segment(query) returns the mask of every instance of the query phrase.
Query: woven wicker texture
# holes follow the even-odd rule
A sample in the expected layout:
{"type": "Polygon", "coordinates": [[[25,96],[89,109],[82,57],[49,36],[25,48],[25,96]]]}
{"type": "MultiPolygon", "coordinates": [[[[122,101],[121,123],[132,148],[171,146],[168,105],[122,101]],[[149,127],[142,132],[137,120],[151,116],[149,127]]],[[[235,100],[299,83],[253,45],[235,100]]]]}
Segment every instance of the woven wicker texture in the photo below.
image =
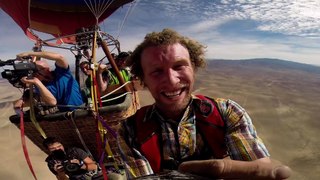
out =
{"type": "MultiPolygon", "coordinates": [[[[97,125],[97,121],[98,121],[92,113],[83,113],[87,115],[78,117],[76,114],[72,121],[71,113],[69,117],[65,114],[53,120],[48,120],[42,119],[38,117],[37,120],[47,136],[53,136],[57,138],[62,142],[65,147],[79,147],[85,149],[81,141],[79,136],[76,131],[78,128],[80,134],[89,150],[95,159],[98,160],[99,158],[98,154],[96,133],[98,130],[97,125]]],[[[117,132],[120,126],[121,122],[125,120],[128,117],[134,114],[140,106],[137,94],[133,93],[131,97],[131,101],[128,107],[124,107],[120,112],[118,107],[117,112],[109,112],[101,110],[100,114],[103,118],[107,125],[116,132],[117,132]]],[[[48,154],[48,152],[42,145],[43,139],[38,131],[35,127],[31,121],[25,121],[25,135],[36,145],[43,151],[48,154]]],[[[119,157],[119,151],[116,139],[110,133],[105,130],[102,131],[107,133],[106,134],[109,143],[112,150],[113,154],[116,158],[119,157]]],[[[20,123],[15,122],[14,124],[20,129],[20,123]]],[[[102,107],[106,110],[108,110],[108,107],[102,107]]],[[[118,159],[115,161],[119,161],[118,159]]]]}

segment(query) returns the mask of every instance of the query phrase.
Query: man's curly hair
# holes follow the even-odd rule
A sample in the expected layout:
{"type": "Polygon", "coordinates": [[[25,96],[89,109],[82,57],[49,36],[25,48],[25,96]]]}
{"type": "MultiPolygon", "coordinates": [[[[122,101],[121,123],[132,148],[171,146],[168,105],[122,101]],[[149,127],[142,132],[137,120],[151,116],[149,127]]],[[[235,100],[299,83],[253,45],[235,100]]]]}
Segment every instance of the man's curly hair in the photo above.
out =
{"type": "Polygon", "coordinates": [[[204,54],[205,46],[196,41],[189,38],[181,35],[175,31],[171,29],[164,29],[160,32],[153,32],[146,35],[143,42],[137,46],[130,57],[126,62],[127,66],[131,67],[131,72],[133,76],[143,81],[144,76],[143,71],[141,64],[141,55],[144,50],[149,47],[162,46],[173,45],[171,44],[179,43],[187,49],[189,53],[192,66],[196,71],[198,67],[205,67],[206,63],[205,61],[204,54]]]}

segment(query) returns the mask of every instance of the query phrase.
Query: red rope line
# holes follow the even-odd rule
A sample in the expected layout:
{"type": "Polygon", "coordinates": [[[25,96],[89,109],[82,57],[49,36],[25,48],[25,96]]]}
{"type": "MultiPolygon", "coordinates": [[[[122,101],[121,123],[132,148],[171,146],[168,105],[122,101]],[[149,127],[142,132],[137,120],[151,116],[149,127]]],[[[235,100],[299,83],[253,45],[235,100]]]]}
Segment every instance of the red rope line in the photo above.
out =
{"type": "Polygon", "coordinates": [[[24,114],[22,109],[21,107],[20,116],[20,127],[21,137],[21,141],[22,145],[25,158],[25,159],[32,174],[35,180],[37,180],[37,178],[33,169],[30,159],[27,148],[26,143],[25,136],[24,121],[24,117],[23,113],[24,114]]]}

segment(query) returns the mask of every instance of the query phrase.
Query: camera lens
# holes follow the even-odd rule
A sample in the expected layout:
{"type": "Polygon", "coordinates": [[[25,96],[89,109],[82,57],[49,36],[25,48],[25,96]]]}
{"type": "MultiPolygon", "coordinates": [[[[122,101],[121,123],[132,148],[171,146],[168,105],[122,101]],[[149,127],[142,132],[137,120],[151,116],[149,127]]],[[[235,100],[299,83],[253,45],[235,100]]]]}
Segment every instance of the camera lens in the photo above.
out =
{"type": "Polygon", "coordinates": [[[11,70],[4,70],[1,74],[3,78],[7,79],[11,79],[9,78],[13,77],[13,74],[11,70]]]}
{"type": "Polygon", "coordinates": [[[65,169],[69,172],[74,172],[79,170],[80,168],[79,164],[75,163],[67,162],[69,163],[67,163],[64,165],[65,169]]]}

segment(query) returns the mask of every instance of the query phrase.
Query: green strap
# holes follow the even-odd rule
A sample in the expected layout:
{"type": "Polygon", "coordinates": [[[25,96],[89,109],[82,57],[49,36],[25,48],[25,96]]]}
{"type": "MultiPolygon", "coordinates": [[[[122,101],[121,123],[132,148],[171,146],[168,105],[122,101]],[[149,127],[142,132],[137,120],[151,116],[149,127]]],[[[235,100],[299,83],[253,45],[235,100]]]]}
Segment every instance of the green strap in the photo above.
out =
{"type": "Polygon", "coordinates": [[[30,92],[30,100],[29,98],[30,104],[30,118],[35,127],[44,139],[48,138],[47,137],[45,133],[36,119],[35,114],[34,108],[33,97],[33,85],[31,85],[30,92]]]}

